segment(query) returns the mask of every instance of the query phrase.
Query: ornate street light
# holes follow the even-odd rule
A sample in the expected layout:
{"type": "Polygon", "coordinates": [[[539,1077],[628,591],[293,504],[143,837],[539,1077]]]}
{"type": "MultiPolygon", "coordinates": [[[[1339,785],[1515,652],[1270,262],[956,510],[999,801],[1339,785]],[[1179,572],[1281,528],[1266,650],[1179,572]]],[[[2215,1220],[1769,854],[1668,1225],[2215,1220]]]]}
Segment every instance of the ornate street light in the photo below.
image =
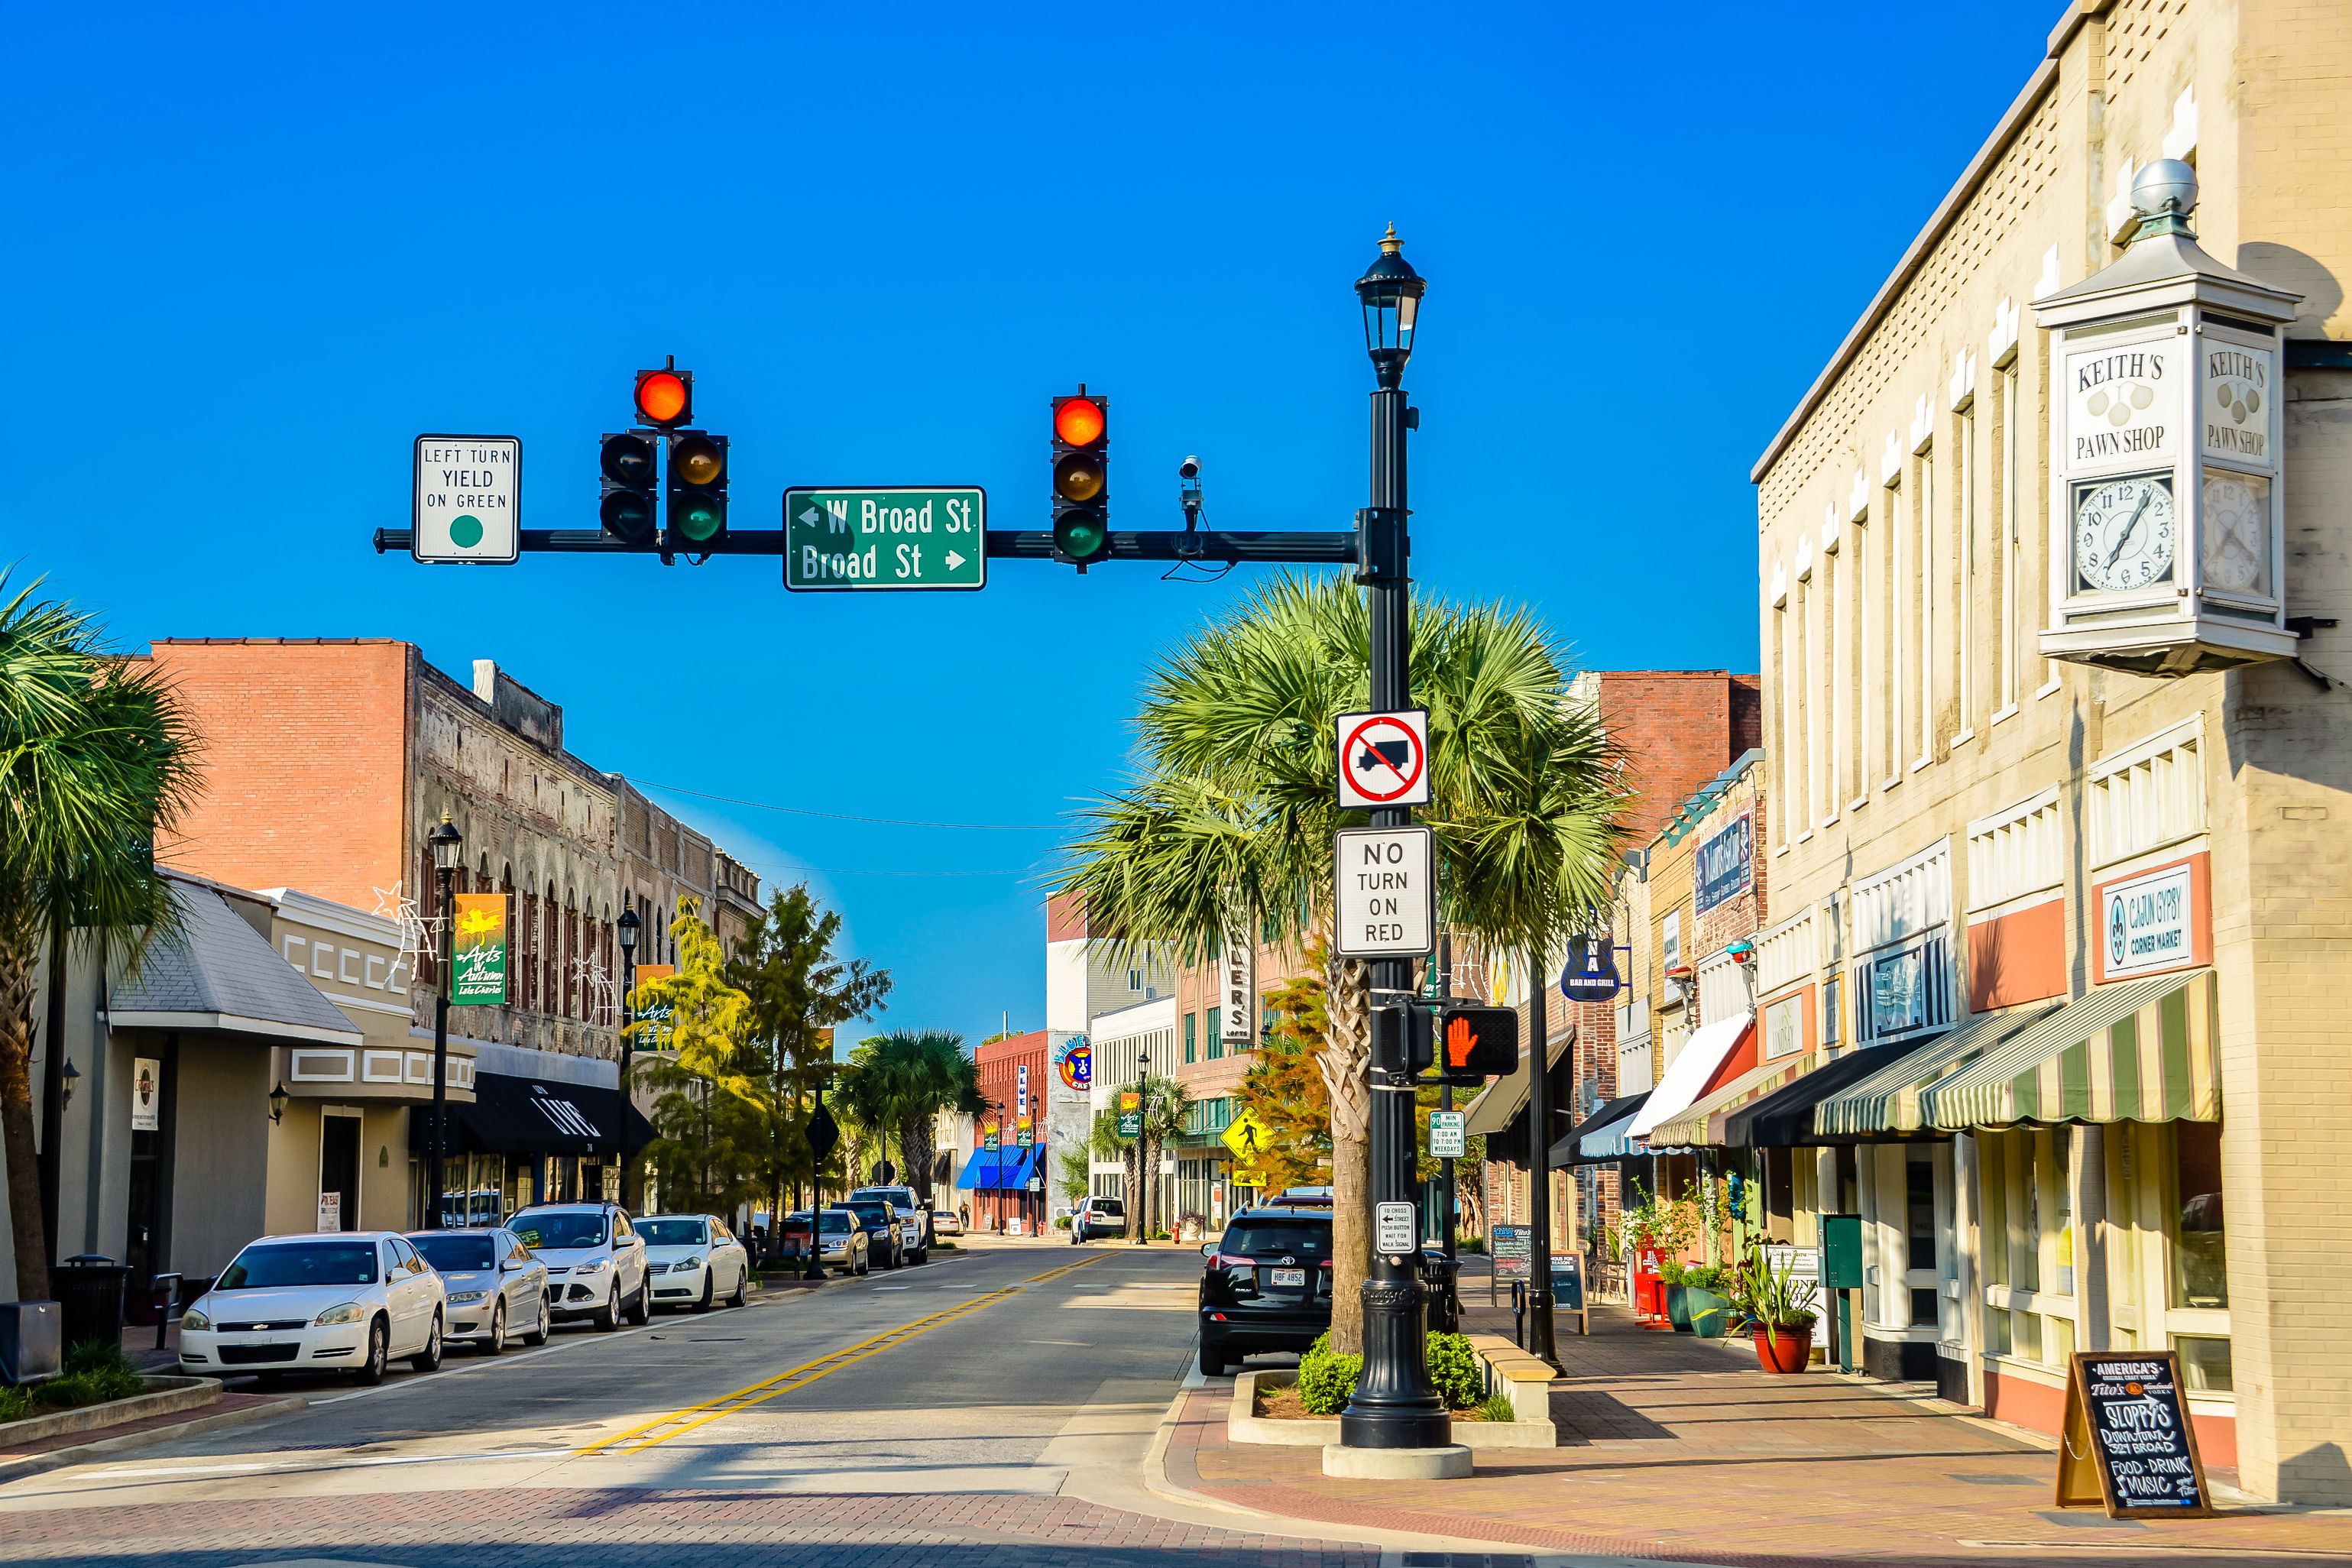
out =
{"type": "Polygon", "coordinates": [[[447,1023],[454,942],[453,881],[462,852],[463,837],[446,809],[440,821],[426,836],[438,882],[438,970],[435,1011],[434,1100],[430,1228],[446,1228],[445,1194],[446,1103],[447,1023]]]}
{"type": "Polygon", "coordinates": [[[1402,255],[1402,244],[1391,223],[1381,244],[1381,254],[1355,285],[1363,313],[1367,347],[1383,388],[1398,387],[1404,366],[1412,351],[1418,308],[1425,289],[1425,281],[1402,255]]]}
{"type": "Polygon", "coordinates": [[[630,1072],[635,1047],[632,1034],[634,1016],[635,955],[643,922],[625,892],[625,907],[614,926],[624,970],[619,1050],[621,1100],[619,1142],[621,1177],[620,1197],[625,1206],[630,1203],[629,1180],[631,1170],[630,1138],[632,1128],[632,1101],[630,1072]]]}

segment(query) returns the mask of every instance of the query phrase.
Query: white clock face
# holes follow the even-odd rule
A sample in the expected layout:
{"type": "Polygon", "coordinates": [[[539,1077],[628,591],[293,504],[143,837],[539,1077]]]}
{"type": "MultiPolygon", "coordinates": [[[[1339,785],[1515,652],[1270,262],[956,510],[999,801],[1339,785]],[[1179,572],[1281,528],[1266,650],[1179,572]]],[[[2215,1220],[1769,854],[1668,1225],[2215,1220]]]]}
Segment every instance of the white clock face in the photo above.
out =
{"type": "Polygon", "coordinates": [[[2076,485],[2074,504],[2074,557],[2078,591],[2133,590],[2171,580],[2177,537],[2177,517],[2169,474],[2124,477],[2076,485]]]}
{"type": "Polygon", "coordinates": [[[2204,510],[2201,568],[2206,585],[2223,592],[2256,595],[2269,594],[2271,556],[2269,480],[2259,477],[2235,474],[2216,469],[2206,472],[2202,491],[2204,510]]]}

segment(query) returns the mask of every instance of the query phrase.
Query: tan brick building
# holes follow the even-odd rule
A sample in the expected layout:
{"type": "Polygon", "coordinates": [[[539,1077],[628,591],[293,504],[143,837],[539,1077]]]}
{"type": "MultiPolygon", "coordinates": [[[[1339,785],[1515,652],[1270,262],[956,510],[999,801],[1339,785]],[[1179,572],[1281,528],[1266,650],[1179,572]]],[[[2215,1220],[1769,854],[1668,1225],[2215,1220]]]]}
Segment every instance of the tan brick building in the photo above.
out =
{"type": "Polygon", "coordinates": [[[2260,1497],[2352,1500],[2352,1360],[2338,1287],[2352,1198],[2352,1075],[2343,1052],[2345,977],[2352,967],[2351,647],[2352,332],[2340,282],[2352,266],[2352,23],[2341,6],[2267,0],[2079,0],[2049,35],[2048,54],[1756,466],[1774,922],[1759,938],[1762,1005],[1802,994],[1820,1057],[1845,1079],[1794,1131],[1796,1234],[1822,1211],[1862,1215],[1868,1283],[1853,1302],[1874,1370],[1925,1377],[2007,1419],[2054,1427],[2071,1349],[2177,1349],[2206,1455],[2260,1497]],[[2186,239],[2139,173],[2161,157],[2191,161],[2201,190],[2186,239]]]}

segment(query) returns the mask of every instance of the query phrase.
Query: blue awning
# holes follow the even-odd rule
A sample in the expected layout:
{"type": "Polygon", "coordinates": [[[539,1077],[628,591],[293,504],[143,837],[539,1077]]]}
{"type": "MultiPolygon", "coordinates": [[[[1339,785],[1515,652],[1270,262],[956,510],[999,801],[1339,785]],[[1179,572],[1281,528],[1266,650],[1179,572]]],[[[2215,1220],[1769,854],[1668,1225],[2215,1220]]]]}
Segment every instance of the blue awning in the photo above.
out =
{"type": "Polygon", "coordinates": [[[993,1190],[999,1185],[1000,1160],[1011,1151],[983,1148],[973,1151],[960,1173],[956,1186],[964,1190],[993,1190]]]}
{"type": "Polygon", "coordinates": [[[1024,1189],[1029,1179],[1039,1173],[1042,1147],[1024,1149],[1015,1147],[974,1151],[958,1177],[957,1187],[968,1190],[998,1191],[1024,1189]]]}

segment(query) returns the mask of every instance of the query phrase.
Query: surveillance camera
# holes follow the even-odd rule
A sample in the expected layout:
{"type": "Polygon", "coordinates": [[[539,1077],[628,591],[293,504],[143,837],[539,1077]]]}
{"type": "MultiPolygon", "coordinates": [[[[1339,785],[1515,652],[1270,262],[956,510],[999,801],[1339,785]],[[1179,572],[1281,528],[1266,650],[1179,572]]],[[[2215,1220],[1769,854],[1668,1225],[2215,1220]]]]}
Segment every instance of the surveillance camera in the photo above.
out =
{"type": "Polygon", "coordinates": [[[1189,481],[1198,478],[1201,470],[1201,463],[1197,456],[1189,456],[1180,464],[1179,472],[1180,479],[1189,481]]]}

